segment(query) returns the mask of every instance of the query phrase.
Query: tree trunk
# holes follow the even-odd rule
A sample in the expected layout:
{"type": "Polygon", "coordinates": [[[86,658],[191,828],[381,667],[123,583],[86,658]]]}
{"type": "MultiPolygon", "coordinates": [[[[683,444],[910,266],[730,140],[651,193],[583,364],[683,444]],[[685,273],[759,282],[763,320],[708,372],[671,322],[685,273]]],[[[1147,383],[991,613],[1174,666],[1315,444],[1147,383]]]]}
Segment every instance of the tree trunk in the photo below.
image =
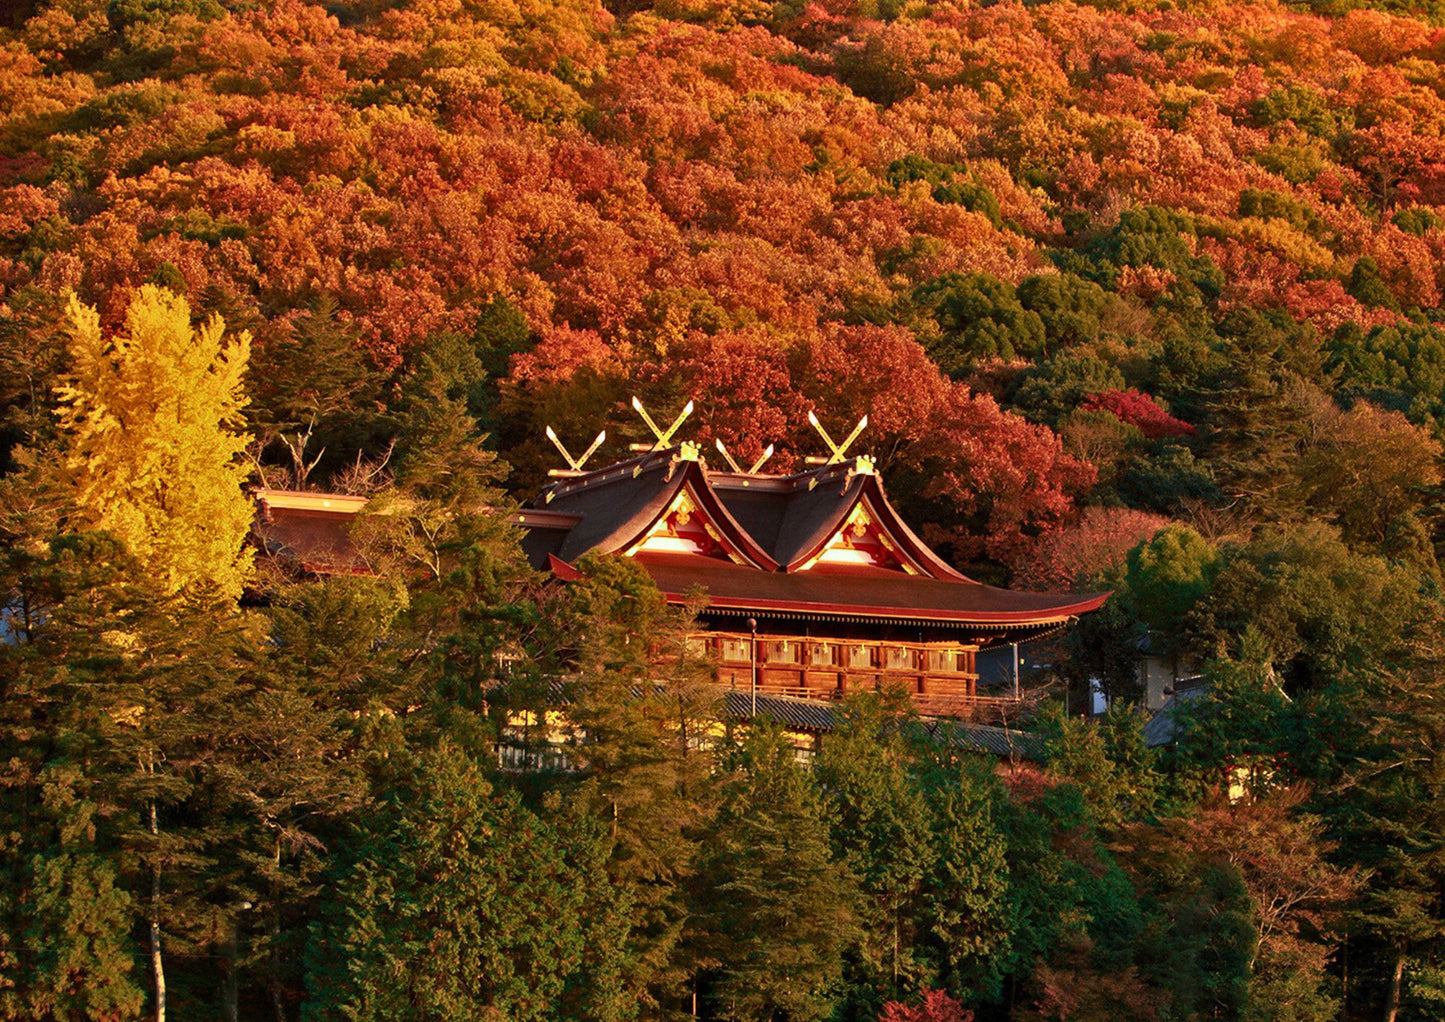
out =
{"type": "Polygon", "coordinates": [[[278,832],[274,840],[274,855],[275,879],[272,884],[272,907],[270,927],[271,944],[270,953],[272,964],[270,986],[276,1022],[286,1022],[284,989],[281,981],[279,948],[280,936],[280,904],[279,879],[282,858],[281,839],[278,832]]]}
{"type": "MultiPolygon", "coordinates": [[[[150,923],[150,947],[155,999],[154,1022],[166,1022],[166,989],[159,922],[161,894],[161,872],[158,860],[152,868],[152,881],[150,923]]],[[[149,829],[153,837],[158,837],[158,822],[156,805],[153,799],[149,805],[149,829]]]]}
{"type": "Polygon", "coordinates": [[[238,952],[240,919],[236,918],[223,920],[216,925],[226,927],[223,948],[225,971],[222,993],[223,999],[223,1011],[226,1022],[239,1022],[239,1010],[238,1005],[239,995],[238,952]]]}
{"type": "Polygon", "coordinates": [[[1349,954],[1350,948],[1349,937],[1347,933],[1342,943],[1341,956],[1341,1017],[1349,1017],[1349,1006],[1351,989],[1350,960],[1349,954]]]}
{"type": "Polygon", "coordinates": [[[1400,1003],[1403,976],[1405,965],[1405,954],[1403,950],[1397,950],[1395,962],[1385,1008],[1384,1022],[1396,1022],[1400,1003]]]}
{"type": "Polygon", "coordinates": [[[236,959],[237,955],[236,941],[234,935],[228,939],[226,950],[226,973],[223,983],[223,1009],[226,1022],[239,1022],[239,978],[236,959]]]}
{"type": "Polygon", "coordinates": [[[900,908],[895,901],[893,916],[892,966],[893,980],[893,994],[897,997],[898,991],[900,941],[900,908]]]}

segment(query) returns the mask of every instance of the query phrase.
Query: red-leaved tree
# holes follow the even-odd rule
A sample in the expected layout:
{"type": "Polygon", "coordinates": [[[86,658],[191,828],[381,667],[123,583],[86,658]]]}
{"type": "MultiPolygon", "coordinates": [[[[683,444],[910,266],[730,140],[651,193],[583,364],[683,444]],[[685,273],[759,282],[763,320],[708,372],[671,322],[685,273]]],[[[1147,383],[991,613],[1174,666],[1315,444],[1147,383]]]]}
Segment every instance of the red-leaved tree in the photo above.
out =
{"type": "Polygon", "coordinates": [[[972,1022],[975,1013],[964,1008],[961,1003],[940,990],[926,991],[919,1005],[911,1006],[895,1001],[885,1002],[878,1022],[972,1022]]]}
{"type": "Polygon", "coordinates": [[[1109,572],[1123,564],[1129,551],[1142,542],[1147,540],[1170,522],[1166,517],[1132,509],[1095,507],[1086,510],[1077,524],[1048,533],[1014,563],[1013,585],[1020,588],[1048,591],[1102,584],[1109,572]]]}
{"type": "Polygon", "coordinates": [[[1122,390],[1112,390],[1088,396],[1082,404],[1086,410],[1106,410],[1125,423],[1135,426],[1150,439],[1185,436],[1196,432],[1193,426],[1171,415],[1160,406],[1153,397],[1136,389],[1122,390]]]}

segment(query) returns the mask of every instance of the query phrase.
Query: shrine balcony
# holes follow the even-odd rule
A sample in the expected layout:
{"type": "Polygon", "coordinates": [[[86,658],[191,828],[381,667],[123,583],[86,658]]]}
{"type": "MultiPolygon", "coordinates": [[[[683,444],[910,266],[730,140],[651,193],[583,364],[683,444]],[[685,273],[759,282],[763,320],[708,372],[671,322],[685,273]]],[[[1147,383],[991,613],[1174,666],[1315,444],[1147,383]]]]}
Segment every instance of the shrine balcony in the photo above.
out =
{"type": "Polygon", "coordinates": [[[1016,721],[1023,708],[1023,700],[977,693],[976,648],[950,643],[920,643],[758,635],[755,649],[749,633],[702,633],[689,637],[695,651],[707,654],[715,664],[715,679],[722,687],[751,692],[755,666],[758,693],[821,700],[839,700],[856,691],[905,691],[920,714],[991,723],[1016,721]]]}

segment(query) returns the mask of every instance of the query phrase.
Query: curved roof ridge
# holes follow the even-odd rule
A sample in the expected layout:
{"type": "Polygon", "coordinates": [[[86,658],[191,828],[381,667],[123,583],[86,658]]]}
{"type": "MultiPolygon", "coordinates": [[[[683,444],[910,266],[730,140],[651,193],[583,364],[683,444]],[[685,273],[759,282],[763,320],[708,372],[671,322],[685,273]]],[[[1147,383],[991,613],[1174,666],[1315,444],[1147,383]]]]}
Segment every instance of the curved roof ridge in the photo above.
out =
{"type": "Polygon", "coordinates": [[[752,567],[765,572],[778,571],[779,564],[735,518],[712,488],[704,462],[675,456],[667,458],[647,458],[634,461],[632,470],[617,474],[599,473],[581,485],[565,488],[549,506],[557,510],[582,509],[581,520],[568,534],[557,554],[566,563],[587,552],[623,553],[640,541],[664,518],[684,490],[692,496],[703,515],[719,529],[724,546],[752,567]]]}
{"type": "Polygon", "coordinates": [[[588,551],[607,553],[618,552],[652,524],[670,506],[686,477],[686,471],[678,471],[676,460],[648,457],[631,461],[632,471],[613,472],[616,466],[569,484],[557,487],[554,497],[545,505],[549,510],[568,511],[581,515],[580,520],[567,534],[557,555],[569,563],[588,551]],[[617,483],[626,483],[618,490],[617,483]]]}
{"type": "MultiPolygon", "coordinates": [[[[753,566],[763,571],[774,572],[780,568],[780,564],[733,516],[712,486],[705,463],[698,461],[689,461],[684,471],[683,476],[697,475],[700,485],[690,488],[702,509],[724,533],[726,537],[753,566]]],[[[650,529],[656,522],[655,518],[646,528],[650,529]]],[[[689,481],[684,477],[683,486],[689,481]]]]}
{"type": "Polygon", "coordinates": [[[864,489],[863,476],[853,476],[845,481],[842,490],[834,493],[829,480],[810,490],[800,488],[789,494],[774,553],[784,571],[791,572],[813,557],[844,524],[859,500],[864,489]]]}
{"type": "MultiPolygon", "coordinates": [[[[888,499],[880,478],[876,474],[860,473],[851,477],[827,517],[816,522],[803,539],[797,542],[791,551],[785,550],[781,533],[776,553],[786,572],[796,572],[818,555],[844,525],[859,503],[865,502],[877,523],[901,549],[902,553],[919,571],[932,578],[968,584],[979,584],[951,566],[908,526],[888,499]]],[[[790,518],[794,511],[792,502],[801,499],[801,493],[792,497],[788,513],[790,518]]]]}
{"type": "Polygon", "coordinates": [[[870,474],[871,487],[864,486],[874,492],[877,503],[873,509],[887,519],[886,529],[894,539],[908,546],[911,558],[921,563],[932,577],[976,585],[980,583],[956,569],[937,553],[920,537],[912,530],[889,501],[879,476],[870,474]]]}

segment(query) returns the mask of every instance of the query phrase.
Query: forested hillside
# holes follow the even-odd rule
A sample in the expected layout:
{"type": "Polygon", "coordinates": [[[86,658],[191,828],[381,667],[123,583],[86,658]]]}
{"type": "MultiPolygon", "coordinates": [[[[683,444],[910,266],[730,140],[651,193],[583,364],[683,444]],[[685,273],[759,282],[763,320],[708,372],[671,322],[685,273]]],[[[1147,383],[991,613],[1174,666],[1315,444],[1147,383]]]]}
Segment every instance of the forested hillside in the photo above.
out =
{"type": "Polygon", "coordinates": [[[948,1019],[1435,1019],[1445,1013],[1445,717],[1438,509],[1445,424],[1445,28],[1438,5],[1140,0],[979,4],[957,0],[494,0],[31,0],[0,11],[0,639],[0,1019],[171,1018],[472,1019],[948,1019]],[[1043,710],[1044,764],[957,760],[914,737],[899,707],[864,700],[810,773],[765,728],[698,750],[718,718],[670,614],[640,574],[602,560],[563,592],[536,579],[490,511],[533,494],[557,461],[545,425],[576,450],[606,427],[605,459],[638,438],[630,396],[668,413],[695,399],[687,436],[787,470],[818,451],[810,411],[837,434],[868,413],[863,441],[907,518],[973,577],[1023,588],[1112,588],[1117,595],[1059,650],[1055,691],[1099,677],[1117,709],[1097,727],[1043,710]],[[244,550],[244,482],[365,494],[375,576],[297,583],[244,550]],[[1156,754],[1140,741],[1136,657],[1142,644],[1205,672],[1214,692],[1180,717],[1178,745],[1156,754]],[[562,688],[581,727],[572,774],[498,772],[495,738],[507,719],[542,720],[562,688]]]}

